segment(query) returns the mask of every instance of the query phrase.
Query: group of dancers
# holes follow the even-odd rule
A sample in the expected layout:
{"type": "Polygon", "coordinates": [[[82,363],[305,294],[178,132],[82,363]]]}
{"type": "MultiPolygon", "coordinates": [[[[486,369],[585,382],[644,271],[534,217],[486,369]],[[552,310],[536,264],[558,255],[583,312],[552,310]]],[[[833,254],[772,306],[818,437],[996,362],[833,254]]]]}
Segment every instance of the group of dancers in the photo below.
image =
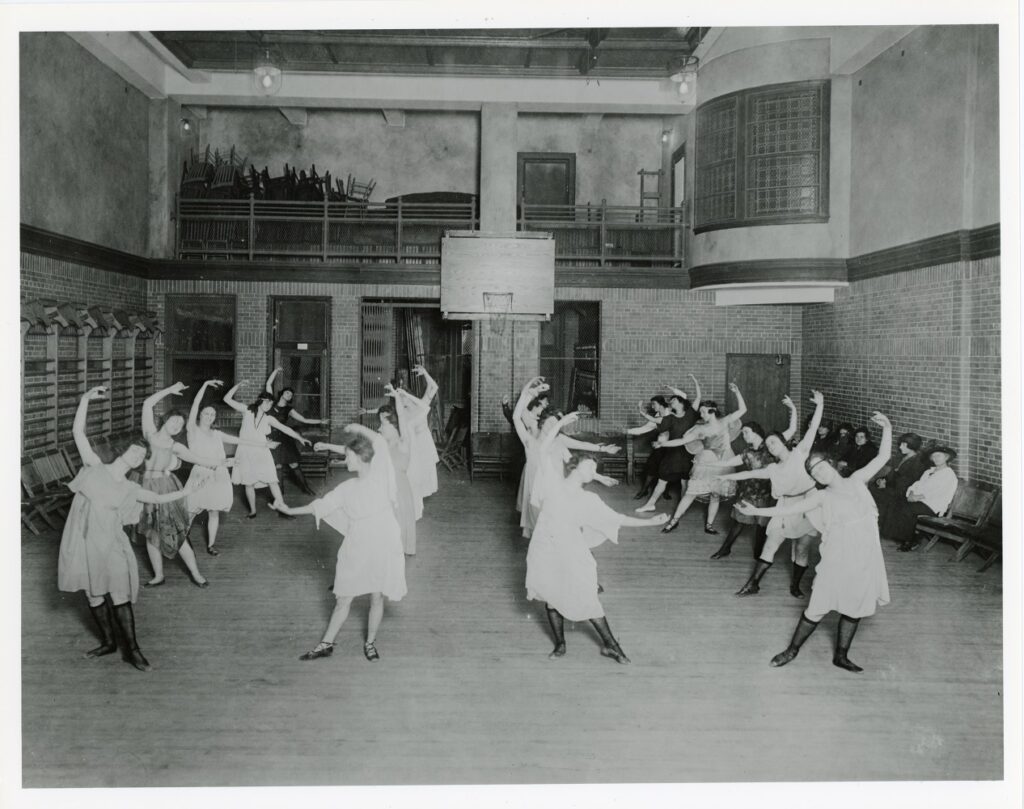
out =
{"type": "Polygon", "coordinates": [[[205,589],[210,583],[200,572],[189,534],[197,515],[207,512],[207,553],[220,555],[216,542],[221,513],[232,509],[234,484],[244,488],[250,519],[256,516],[256,489],[268,488],[272,497],[270,507],[286,518],[308,513],[344,534],[333,590],[337,602],[321,642],[301,659],[308,660],[329,655],[354,597],[369,593],[371,604],[364,654],[371,662],[380,659],[374,642],[383,613],[383,597],[398,601],[405,593],[405,557],[416,553],[416,522],[423,514],[423,500],[437,491],[437,454],[427,419],[437,384],[419,364],[412,371],[426,381],[426,392],[418,398],[395,381],[386,386],[386,402],[375,411],[381,420],[379,433],[354,423],[346,426],[344,444],[317,442],[312,449],[341,455],[353,477],[307,505],[292,508],[284,502],[276,466],[289,470],[304,493],[316,495],[299,469],[299,447],[311,442],[286,424],[289,419],[305,424],[328,424],[327,420],[307,419],[293,409],[291,387],[274,394],[275,369],[254,401],[246,407],[234,398],[243,381],[224,393],[223,402],[243,415],[238,436],[214,428],[218,414],[213,404],[203,405],[207,392],[224,387],[220,380],[206,380],[197,392],[188,416],[175,409],[165,413],[158,428],[153,409],[162,399],[182,394],[187,387],[179,382],[152,395],[142,404],[142,435],[124,439],[109,464],[96,455],[85,432],[89,403],[106,397],[105,387],[89,389],[79,404],[71,431],[84,466],[69,484],[74,496],[64,528],[58,559],[58,588],[66,592],[84,591],[102,643],[84,654],[90,659],[116,653],[120,636],[125,660],[144,672],[151,668],[137,642],[133,608],[139,594],[139,567],[125,527],[134,526],[133,535],[144,542],[153,573],[146,588],[165,584],[163,560],[180,556],[194,584],[205,589]],[[184,487],[174,473],[183,461],[193,465],[184,487]],[[228,459],[225,444],[236,444],[235,456],[228,459]],[[175,440],[185,429],[187,445],[175,440]]]}
{"type": "MultiPolygon", "coordinates": [[[[754,421],[742,422],[747,407],[737,385],[728,385],[737,407],[729,413],[703,397],[693,376],[695,398],[678,388],[652,398],[644,423],[628,432],[656,434],[636,515],[616,512],[585,487],[593,481],[611,487],[617,481],[599,473],[595,455],[618,453],[619,445],[584,442],[564,432],[578,417],[551,408],[548,383],[540,376],[526,382],[509,416],[526,454],[517,499],[522,535],[529,539],[525,585],[528,598],[543,601],[554,644],[551,659],[566,655],[564,621],[590,621],[601,641],[600,653],[622,664],[631,662],[610,628],[598,595],[602,592],[592,549],[607,540],[617,543],[619,528],[661,526],[662,533],[672,533],[694,501],[707,502],[704,531],[713,535],[720,501],[734,498],[731,527],[712,559],[726,558],[746,525],[754,526],[755,569],[736,595],[755,595],[781,544],[791,538],[791,595],[804,599],[801,583],[816,543],[821,548],[811,594],[788,647],[770,661],[773,666],[787,665],[827,613],[840,613],[833,664],[850,671],[861,671],[847,656],[859,622],[890,600],[879,532],[902,537],[919,515],[944,512],[958,483],[948,464],[956,454],[948,447],[932,447],[924,467],[920,437],[909,433],[899,437],[900,462],[889,468],[893,428],[879,412],[871,418],[883,431],[876,453],[865,465],[844,463],[820,433],[825,398],[812,391],[814,410],[802,438],[795,444],[797,408],[788,396],[782,400],[790,415],[786,431],[768,433],[754,421]],[[671,517],[657,508],[668,487],[678,484],[680,492],[671,517]],[[746,447],[737,454],[731,444],[740,435],[746,447]]],[[[105,396],[104,387],[89,390],[80,401],[72,432],[84,466],[69,485],[75,495],[63,533],[58,564],[58,584],[61,591],[85,591],[102,643],[85,654],[93,659],[116,652],[120,633],[126,660],[141,671],[151,668],[136,639],[133,609],[139,590],[138,566],[124,526],[145,542],[153,574],[146,587],[164,584],[163,560],[180,555],[197,587],[210,586],[200,572],[188,533],[197,515],[208,512],[207,551],[215,556],[219,514],[232,508],[233,485],[243,485],[250,518],[256,515],[256,488],[270,489],[270,507],[285,519],[309,514],[342,534],[333,586],[335,605],[322,638],[301,660],[329,657],[355,597],[371,596],[363,653],[370,662],[380,659],[375,643],[387,600],[398,601],[406,594],[405,559],[416,552],[416,523],[423,513],[423,499],[437,491],[437,456],[427,419],[437,386],[421,365],[413,370],[426,381],[426,393],[418,398],[396,383],[386,385],[386,402],[376,410],[380,430],[347,424],[343,444],[317,442],[312,449],[341,455],[351,476],[325,495],[298,507],[284,503],[276,466],[298,471],[299,446],[311,442],[285,423],[326,424],[295,413],[291,389],[274,394],[275,369],[263,390],[248,407],[234,399],[243,382],[224,393],[223,402],[243,415],[237,437],[215,428],[217,410],[203,403],[208,392],[224,387],[219,379],[203,382],[187,415],[171,409],[157,426],[154,405],[187,389],[179,382],[148,397],[142,408],[143,436],[126,441],[110,464],[101,461],[84,433],[89,403],[105,396]],[[173,472],[185,460],[193,469],[183,487],[173,472]],[[225,444],[236,444],[234,458],[227,458],[225,444]],[[175,440],[185,429],[188,445],[175,440]]],[[[313,492],[299,471],[295,478],[304,492],[313,492]]]]}
{"type": "Polygon", "coordinates": [[[618,446],[585,443],[561,434],[562,428],[576,420],[575,414],[562,415],[550,407],[547,384],[540,377],[527,382],[510,417],[527,453],[517,500],[524,537],[529,538],[526,585],[529,598],[544,601],[554,644],[552,659],[565,655],[564,620],[592,622],[602,641],[601,653],[622,663],[630,662],[611,633],[598,596],[601,590],[591,549],[607,539],[616,542],[620,526],[661,525],[663,534],[673,532],[690,506],[698,500],[708,503],[704,532],[718,535],[715,523],[721,500],[733,499],[732,524],[712,559],[726,558],[746,525],[754,526],[755,568],[736,595],[755,595],[780,546],[790,538],[792,569],[789,592],[798,599],[807,597],[800,587],[816,545],[821,549],[811,594],[788,647],[770,660],[773,667],[790,663],[823,617],[834,610],[839,616],[833,664],[850,672],[862,671],[847,655],[859,622],[890,601],[880,538],[883,534],[901,540],[900,550],[912,549],[916,516],[941,514],[948,508],[958,482],[948,464],[956,455],[950,447],[936,446],[927,452],[928,467],[919,455],[923,441],[911,432],[898,437],[899,461],[890,467],[892,425],[884,415],[876,412],[871,420],[882,428],[881,443],[875,447],[866,428],[858,429],[848,451],[822,423],[824,396],[812,391],[813,412],[801,439],[795,443],[798,410],[789,395],[781,401],[790,413],[786,431],[767,433],[759,423],[742,420],[747,408],[738,386],[728,385],[737,407],[726,415],[714,401],[702,400],[699,383],[693,375],[694,399],[675,386],[638,407],[645,423],[626,432],[633,435],[656,434],[638,498],[647,500],[634,512],[654,515],[645,519],[616,513],[581,486],[592,481],[613,483],[599,474],[592,455],[572,455],[570,449],[588,453],[615,452],[618,446]],[[678,485],[680,497],[671,517],[656,510],[672,485],[678,485]],[[736,454],[731,443],[741,435],[745,446],[736,454]],[[867,444],[873,453],[866,461],[859,449],[867,444]]]}

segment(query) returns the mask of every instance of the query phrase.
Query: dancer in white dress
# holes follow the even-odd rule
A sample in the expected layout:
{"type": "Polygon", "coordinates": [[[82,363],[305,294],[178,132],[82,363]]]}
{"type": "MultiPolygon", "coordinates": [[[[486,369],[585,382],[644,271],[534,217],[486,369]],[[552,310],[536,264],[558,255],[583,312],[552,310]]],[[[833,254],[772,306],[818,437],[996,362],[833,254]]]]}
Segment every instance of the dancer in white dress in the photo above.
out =
{"type": "Polygon", "coordinates": [[[385,597],[396,602],[406,594],[405,563],[399,524],[395,516],[396,504],[395,480],[386,440],[380,435],[360,425],[350,424],[344,429],[350,435],[344,446],[322,443],[315,444],[315,451],[330,451],[343,454],[349,471],[358,475],[343,482],[331,492],[303,507],[274,506],[291,515],[312,514],[318,523],[325,521],[345,537],[337,555],[337,563],[333,589],[336,603],[321,641],[311,651],[301,655],[300,660],[311,660],[329,656],[333,653],[335,639],[347,617],[354,597],[369,593],[371,600],[364,654],[369,661],[376,661],[380,657],[375,645],[376,635],[383,616],[385,597]]]}
{"type": "MultiPolygon", "coordinates": [[[[242,414],[242,424],[239,436],[245,443],[240,444],[235,456],[231,483],[244,486],[249,512],[247,518],[256,518],[255,488],[269,487],[273,497],[272,505],[276,507],[284,504],[271,449],[275,445],[267,440],[272,430],[277,430],[294,439],[306,447],[311,443],[289,427],[281,423],[269,413],[274,404],[274,397],[264,391],[259,394],[255,402],[247,407],[234,399],[234,394],[245,382],[238,383],[225,394],[224,401],[229,407],[242,414]]],[[[276,508],[280,514],[287,513],[282,509],[276,508]]]]}
{"type": "MultiPolygon", "coordinates": [[[[888,604],[890,600],[887,578],[879,537],[877,509],[866,484],[884,467],[891,454],[892,428],[888,418],[876,411],[871,420],[883,427],[883,434],[878,455],[865,466],[844,479],[827,456],[812,453],[807,462],[808,473],[823,489],[814,491],[801,501],[769,508],[755,508],[741,504],[741,511],[754,516],[783,516],[806,514],[822,531],[821,557],[808,606],[800,618],[789,646],[771,660],[771,666],[782,666],[791,662],[825,615],[834,610],[840,613],[833,664],[848,671],[859,672],[863,669],[849,660],[848,651],[861,619],[874,614],[877,606],[888,604]]],[[[812,442],[817,425],[808,434],[812,442]]]]}
{"type": "MultiPolygon", "coordinates": [[[[233,491],[230,474],[225,466],[212,468],[194,465],[187,480],[203,487],[186,499],[186,507],[191,522],[203,511],[207,511],[207,553],[213,556],[220,555],[215,546],[219,525],[220,512],[228,512],[233,504],[233,491]]],[[[207,388],[221,388],[224,382],[218,380],[208,380],[203,383],[193,402],[187,425],[188,444],[190,449],[198,455],[213,459],[226,460],[225,444],[253,446],[270,449],[270,441],[252,442],[212,428],[218,415],[212,404],[200,409],[207,388]]]]}
{"type": "Polygon", "coordinates": [[[422,365],[416,364],[412,372],[426,381],[426,389],[422,397],[416,397],[403,388],[396,386],[396,401],[400,398],[404,404],[408,405],[411,421],[406,422],[411,437],[411,451],[408,477],[416,500],[420,504],[416,516],[417,520],[422,514],[422,501],[438,490],[437,467],[439,458],[429,425],[429,418],[431,403],[438,390],[438,385],[422,365]]]}
{"type": "MultiPolygon", "coordinates": [[[[543,504],[527,553],[526,589],[529,598],[544,601],[555,645],[550,657],[559,658],[565,654],[564,619],[591,622],[602,641],[601,654],[622,663],[630,662],[611,632],[598,596],[599,589],[596,563],[590,550],[606,540],[617,542],[619,528],[623,526],[650,526],[664,523],[668,515],[656,514],[646,519],[613,512],[595,493],[585,491],[582,487],[595,478],[596,462],[588,456],[577,456],[570,460],[571,470],[567,478],[557,481],[550,490],[543,504]]],[[[570,414],[558,421],[559,428],[575,419],[575,414],[570,414]]]]}

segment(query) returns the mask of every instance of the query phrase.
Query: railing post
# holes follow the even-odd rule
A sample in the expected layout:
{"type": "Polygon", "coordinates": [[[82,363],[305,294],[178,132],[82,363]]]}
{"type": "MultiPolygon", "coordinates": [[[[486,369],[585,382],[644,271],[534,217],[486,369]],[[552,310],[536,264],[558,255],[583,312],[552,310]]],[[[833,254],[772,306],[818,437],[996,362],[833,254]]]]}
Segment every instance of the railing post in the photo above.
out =
{"type": "Polygon", "coordinates": [[[329,228],[328,199],[328,194],[325,192],[323,200],[322,238],[322,260],[326,263],[328,256],[329,228]]]}
{"type": "Polygon", "coordinates": [[[174,216],[175,230],[175,257],[178,259],[182,259],[180,243],[181,239],[180,214],[180,194],[176,193],[175,196],[175,212],[174,216]]]}
{"type": "Polygon", "coordinates": [[[254,257],[255,227],[255,201],[254,192],[250,192],[249,197],[249,220],[248,249],[248,257],[249,261],[253,261],[254,257]]]}
{"type": "Polygon", "coordinates": [[[601,203],[600,222],[600,265],[603,269],[606,265],[606,213],[607,205],[606,198],[603,198],[601,203]]]}
{"type": "Polygon", "coordinates": [[[402,260],[402,199],[399,195],[397,202],[396,242],[396,264],[401,264],[402,260]]]}

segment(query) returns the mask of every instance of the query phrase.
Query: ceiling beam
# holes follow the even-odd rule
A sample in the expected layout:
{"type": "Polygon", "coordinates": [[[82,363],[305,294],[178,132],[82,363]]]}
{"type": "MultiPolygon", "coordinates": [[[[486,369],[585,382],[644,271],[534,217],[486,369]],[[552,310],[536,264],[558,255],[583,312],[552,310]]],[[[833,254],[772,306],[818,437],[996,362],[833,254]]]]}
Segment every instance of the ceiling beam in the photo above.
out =
{"type": "Polygon", "coordinates": [[[71,38],[124,80],[135,87],[150,99],[162,99],[166,97],[165,87],[168,69],[165,63],[155,57],[152,51],[130,32],[68,32],[71,38]]]}
{"type": "Polygon", "coordinates": [[[191,68],[187,66],[156,37],[151,33],[146,31],[136,32],[137,37],[166,65],[188,80],[196,83],[209,81],[209,74],[201,70],[191,68]]]}
{"type": "Polygon", "coordinates": [[[836,75],[850,75],[857,72],[877,57],[911,33],[918,26],[888,26],[881,28],[878,34],[853,51],[842,50],[836,38],[832,38],[832,47],[830,53],[831,63],[831,72],[836,75]]]}

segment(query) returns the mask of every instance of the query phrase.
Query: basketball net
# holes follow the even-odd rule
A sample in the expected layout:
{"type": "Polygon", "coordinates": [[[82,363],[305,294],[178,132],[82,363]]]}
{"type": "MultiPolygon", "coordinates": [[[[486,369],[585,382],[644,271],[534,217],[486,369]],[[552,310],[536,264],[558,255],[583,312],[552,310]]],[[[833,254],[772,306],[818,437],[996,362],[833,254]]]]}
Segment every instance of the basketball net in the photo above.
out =
{"type": "Polygon", "coordinates": [[[482,292],[483,307],[488,316],[490,330],[493,335],[499,336],[504,334],[506,325],[512,310],[513,292],[498,293],[488,292],[482,292]]]}

